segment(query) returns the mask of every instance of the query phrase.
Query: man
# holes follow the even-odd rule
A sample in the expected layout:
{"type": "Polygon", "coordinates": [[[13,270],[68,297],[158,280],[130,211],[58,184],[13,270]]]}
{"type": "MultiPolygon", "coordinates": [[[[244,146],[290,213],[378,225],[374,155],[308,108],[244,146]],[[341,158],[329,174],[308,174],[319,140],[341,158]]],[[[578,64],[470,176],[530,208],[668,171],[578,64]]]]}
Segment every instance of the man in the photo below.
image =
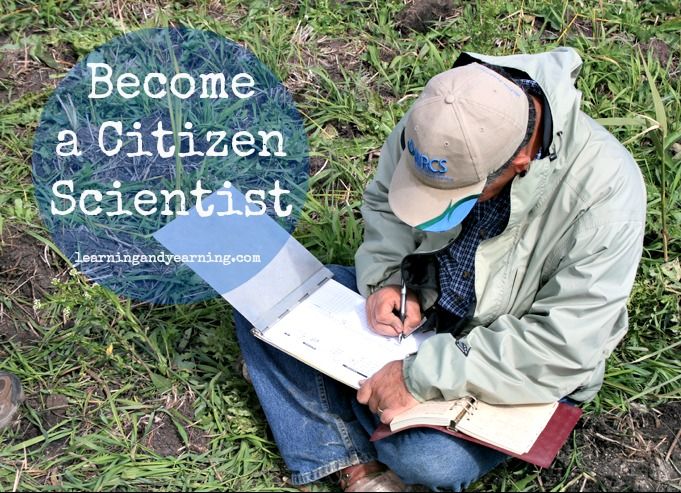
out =
{"type": "Polygon", "coordinates": [[[547,403],[565,398],[578,403],[592,399],[602,384],[605,360],[627,330],[626,303],[640,258],[645,219],[645,191],[639,170],[630,155],[610,134],[579,110],[579,93],[573,85],[582,61],[573,50],[562,48],[545,54],[498,57],[463,54],[452,69],[433,78],[383,146],[376,175],[366,190],[362,209],[366,237],[356,256],[357,279],[351,269],[333,267],[337,280],[367,296],[367,318],[375,331],[385,335],[408,335],[419,324],[437,331],[413,356],[389,364],[363,383],[355,397],[349,389],[248,336],[248,324],[237,316],[237,332],[253,383],[294,483],[309,482],[339,470],[345,491],[395,491],[419,483],[433,489],[462,489],[507,458],[502,454],[429,429],[408,430],[371,444],[367,438],[379,421],[386,422],[421,401],[473,395],[491,404],[547,403]],[[401,282],[409,288],[404,325],[398,315],[401,282]]]}

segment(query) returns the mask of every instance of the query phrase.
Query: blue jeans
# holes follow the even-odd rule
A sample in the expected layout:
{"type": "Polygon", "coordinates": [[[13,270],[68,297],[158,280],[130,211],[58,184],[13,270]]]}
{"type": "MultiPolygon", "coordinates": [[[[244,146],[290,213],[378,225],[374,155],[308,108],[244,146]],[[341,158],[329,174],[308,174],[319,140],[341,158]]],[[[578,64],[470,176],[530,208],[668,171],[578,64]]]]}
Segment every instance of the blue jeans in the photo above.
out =
{"type": "MultiPolygon", "coordinates": [[[[295,485],[312,482],[348,466],[375,460],[387,465],[407,484],[422,484],[434,490],[445,489],[461,490],[508,458],[506,455],[431,429],[411,429],[375,442],[370,442],[369,437],[379,422],[378,418],[356,400],[356,391],[330,378],[256,338],[250,332],[251,326],[245,318],[236,312],[235,325],[240,347],[256,392],[282,456],[291,472],[291,480],[295,485]]],[[[329,266],[335,280],[356,291],[356,279],[353,267],[329,266]]]]}

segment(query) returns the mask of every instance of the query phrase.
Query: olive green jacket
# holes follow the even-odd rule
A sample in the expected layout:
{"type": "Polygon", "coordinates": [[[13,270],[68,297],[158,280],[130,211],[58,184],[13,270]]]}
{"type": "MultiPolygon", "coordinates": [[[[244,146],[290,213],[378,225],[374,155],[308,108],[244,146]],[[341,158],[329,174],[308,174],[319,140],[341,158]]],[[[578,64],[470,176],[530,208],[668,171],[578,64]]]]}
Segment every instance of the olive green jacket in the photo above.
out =
{"type": "MultiPolygon", "coordinates": [[[[641,254],[645,222],[646,194],[640,170],[628,151],[609,133],[580,110],[580,93],[574,85],[582,61],[574,49],[560,48],[547,53],[498,57],[468,54],[475,59],[495,65],[522,70],[541,86],[549,103],[553,124],[551,156],[533,161],[526,176],[516,176],[512,184],[510,220],[501,235],[481,242],[475,258],[476,310],[460,341],[448,334],[436,334],[423,343],[417,354],[404,359],[404,379],[409,390],[418,400],[452,399],[471,394],[491,403],[519,404],[551,402],[567,396],[579,401],[591,400],[602,385],[605,361],[627,331],[627,303],[641,254]]],[[[365,191],[362,213],[365,221],[365,239],[356,255],[358,286],[365,296],[384,285],[400,283],[400,263],[407,254],[440,250],[458,235],[461,227],[445,233],[424,233],[402,223],[390,210],[387,195],[390,179],[401,154],[400,136],[405,119],[395,127],[382,149],[375,177],[365,191]]],[[[422,310],[434,304],[436,293],[421,293],[422,310]]]]}

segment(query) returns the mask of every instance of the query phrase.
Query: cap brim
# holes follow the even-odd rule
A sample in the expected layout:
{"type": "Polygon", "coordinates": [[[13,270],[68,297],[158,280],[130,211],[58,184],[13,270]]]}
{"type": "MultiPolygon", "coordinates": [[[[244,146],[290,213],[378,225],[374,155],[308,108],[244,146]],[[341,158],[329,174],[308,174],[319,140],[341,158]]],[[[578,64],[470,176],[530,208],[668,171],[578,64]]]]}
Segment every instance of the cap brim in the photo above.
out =
{"type": "Polygon", "coordinates": [[[412,158],[406,151],[402,155],[393,175],[389,189],[389,205],[396,216],[405,223],[420,230],[431,232],[441,232],[449,230],[460,224],[470,212],[476,203],[486,183],[485,180],[466,187],[455,189],[439,189],[427,186],[416,178],[409,168],[408,159],[412,158]]]}

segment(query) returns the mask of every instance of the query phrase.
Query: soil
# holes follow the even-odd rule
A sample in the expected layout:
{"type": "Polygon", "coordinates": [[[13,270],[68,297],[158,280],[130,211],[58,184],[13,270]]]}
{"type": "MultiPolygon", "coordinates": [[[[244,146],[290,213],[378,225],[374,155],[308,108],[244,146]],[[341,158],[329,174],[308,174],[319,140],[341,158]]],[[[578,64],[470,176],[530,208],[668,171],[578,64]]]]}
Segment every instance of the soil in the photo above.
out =
{"type": "Polygon", "coordinates": [[[654,58],[656,58],[663,69],[668,68],[667,73],[670,79],[675,80],[679,77],[681,63],[681,59],[667,43],[657,38],[652,38],[647,42],[640,45],[641,52],[645,54],[651,51],[654,58]]]}
{"type": "MultiPolygon", "coordinates": [[[[39,395],[35,394],[29,396],[24,402],[23,407],[32,409],[35,416],[39,417],[43,429],[46,430],[51,428],[68,417],[70,412],[70,405],[67,397],[57,394],[50,394],[45,397],[43,401],[39,395]]],[[[27,419],[16,420],[13,426],[18,426],[19,430],[15,435],[15,441],[16,443],[34,438],[42,434],[41,429],[35,424],[27,419]]],[[[48,458],[53,458],[59,456],[66,448],[68,437],[53,441],[46,446],[43,452],[48,458]]],[[[20,414],[26,415],[25,408],[20,414]]],[[[43,444],[37,444],[35,447],[40,448],[43,444]]]]}
{"type": "Polygon", "coordinates": [[[566,12],[566,17],[567,22],[571,22],[571,35],[580,35],[586,38],[593,38],[594,32],[594,23],[597,23],[601,21],[594,21],[591,19],[576,15],[576,12],[566,12]]]}
{"type": "Polygon", "coordinates": [[[55,259],[49,248],[31,236],[21,231],[13,225],[6,225],[0,235],[0,281],[4,288],[10,288],[10,295],[22,296],[26,298],[36,299],[45,295],[50,288],[51,280],[55,275],[53,268],[55,259]]]}
{"type": "Polygon", "coordinates": [[[408,35],[410,31],[414,31],[422,33],[426,32],[432,23],[456,15],[458,10],[462,7],[455,7],[455,2],[452,0],[416,0],[411,2],[400,12],[396,16],[396,24],[401,34],[408,35]]]}
{"type": "MultiPolygon", "coordinates": [[[[5,224],[0,231],[0,295],[11,301],[13,308],[11,315],[5,312],[4,305],[0,307],[0,342],[11,340],[18,344],[34,342],[39,336],[32,328],[31,321],[36,319],[36,313],[31,308],[34,300],[41,300],[50,289],[51,280],[61,272],[57,256],[47,247],[33,237],[10,224],[5,224]]],[[[0,36],[0,78],[4,83],[0,89],[0,105],[18,100],[23,96],[39,93],[48,88],[55,88],[60,79],[52,76],[62,74],[72,66],[75,61],[75,53],[69,45],[45,46],[40,50],[41,59],[32,56],[28,46],[24,49],[5,49],[10,42],[9,36],[0,36]]],[[[18,132],[28,131],[24,128],[18,128],[18,132]]],[[[0,357],[5,349],[0,348],[0,357]]]]}
{"type": "Polygon", "coordinates": [[[194,400],[193,396],[187,394],[180,397],[172,396],[167,399],[165,405],[166,409],[173,409],[188,419],[184,420],[176,418],[175,423],[167,413],[156,413],[154,426],[145,438],[143,442],[161,456],[176,456],[183,452],[187,447],[193,452],[204,453],[208,451],[209,440],[207,435],[202,430],[190,424],[195,421],[192,407],[194,400]],[[178,431],[177,425],[184,427],[188,440],[186,444],[178,431]]]}
{"type": "MultiPolygon", "coordinates": [[[[284,86],[291,92],[294,101],[301,103],[305,101],[304,91],[309,91],[310,86],[315,86],[321,97],[325,97],[326,88],[321,76],[314,72],[311,68],[323,69],[334,84],[346,88],[344,72],[363,70],[365,64],[362,60],[366,46],[358,36],[343,40],[330,39],[325,36],[319,36],[308,26],[299,26],[293,36],[292,43],[296,45],[300,54],[298,59],[291,64],[288,77],[283,81],[284,86]]],[[[361,133],[350,123],[334,120],[329,122],[335,134],[345,138],[353,138],[361,133]]],[[[368,82],[369,78],[367,74],[363,79],[368,82]]]]}
{"type": "MultiPolygon", "coordinates": [[[[142,439],[144,444],[161,456],[178,456],[188,448],[191,452],[202,453],[208,452],[209,440],[208,435],[193,424],[195,420],[193,409],[194,397],[187,394],[179,398],[171,395],[158,406],[171,412],[174,410],[186,419],[178,418],[174,420],[185,429],[188,439],[187,445],[178,433],[178,429],[172,418],[164,412],[157,412],[154,416],[154,423],[147,435],[142,439]]],[[[28,397],[24,403],[24,407],[30,408],[35,416],[39,417],[42,428],[46,430],[51,428],[63,421],[80,413],[67,397],[59,394],[50,394],[44,397],[35,394],[28,397]]],[[[20,427],[15,435],[16,442],[25,441],[38,436],[42,433],[37,425],[26,419],[16,420],[13,426],[20,427]]],[[[50,443],[45,447],[44,454],[50,458],[56,457],[63,453],[67,446],[69,440],[68,436],[50,443]]],[[[143,431],[146,427],[143,417],[138,424],[138,428],[143,431]]],[[[100,389],[93,389],[93,394],[105,397],[100,389]]],[[[127,427],[129,431],[132,427],[128,422],[127,427]]],[[[39,444],[34,447],[43,446],[39,444]]],[[[25,409],[22,414],[26,414],[25,409]]]]}
{"type": "Polygon", "coordinates": [[[328,162],[328,160],[318,156],[310,157],[309,164],[309,172],[310,176],[313,176],[319,172],[325,167],[328,162]]]}
{"type": "Polygon", "coordinates": [[[566,491],[678,491],[681,487],[681,401],[662,404],[654,410],[634,403],[630,412],[623,415],[607,414],[588,417],[582,420],[575,435],[575,443],[569,441],[561,451],[552,468],[544,471],[540,478],[546,490],[551,490],[552,486],[559,483],[568,484],[566,491]],[[572,462],[576,450],[577,461],[568,478],[564,477],[572,462]]]}
{"type": "Polygon", "coordinates": [[[310,70],[313,66],[323,68],[334,83],[340,83],[344,81],[343,72],[354,70],[362,64],[362,54],[366,45],[357,37],[343,40],[330,39],[324,36],[319,37],[310,27],[299,26],[293,36],[292,43],[296,45],[300,52],[300,60],[292,65],[288,77],[283,83],[296,100],[300,100],[303,90],[311,83],[320,84],[319,77],[310,70]]]}
{"type": "Polygon", "coordinates": [[[662,66],[666,66],[671,56],[671,51],[668,45],[663,41],[656,38],[652,38],[648,43],[641,44],[641,48],[644,53],[649,52],[647,51],[652,50],[653,55],[658,61],[662,66]]]}
{"type": "Polygon", "coordinates": [[[52,250],[31,236],[12,225],[6,224],[0,233],[0,295],[12,301],[14,309],[11,315],[0,308],[0,341],[7,341],[11,339],[18,343],[34,341],[38,336],[31,328],[30,321],[37,317],[31,308],[34,300],[39,300],[47,294],[51,287],[51,282],[53,278],[59,275],[58,260],[52,250]]]}
{"type": "MultiPolygon", "coordinates": [[[[57,46],[44,47],[41,51],[42,60],[38,59],[30,54],[30,46],[23,49],[4,49],[0,50],[0,77],[5,83],[9,82],[8,88],[0,87],[0,105],[19,99],[24,95],[38,93],[47,88],[55,88],[61,79],[53,76],[63,73],[75,64],[76,58],[73,48],[65,43],[57,46]]],[[[0,49],[10,43],[9,38],[0,36],[0,49]]]]}

